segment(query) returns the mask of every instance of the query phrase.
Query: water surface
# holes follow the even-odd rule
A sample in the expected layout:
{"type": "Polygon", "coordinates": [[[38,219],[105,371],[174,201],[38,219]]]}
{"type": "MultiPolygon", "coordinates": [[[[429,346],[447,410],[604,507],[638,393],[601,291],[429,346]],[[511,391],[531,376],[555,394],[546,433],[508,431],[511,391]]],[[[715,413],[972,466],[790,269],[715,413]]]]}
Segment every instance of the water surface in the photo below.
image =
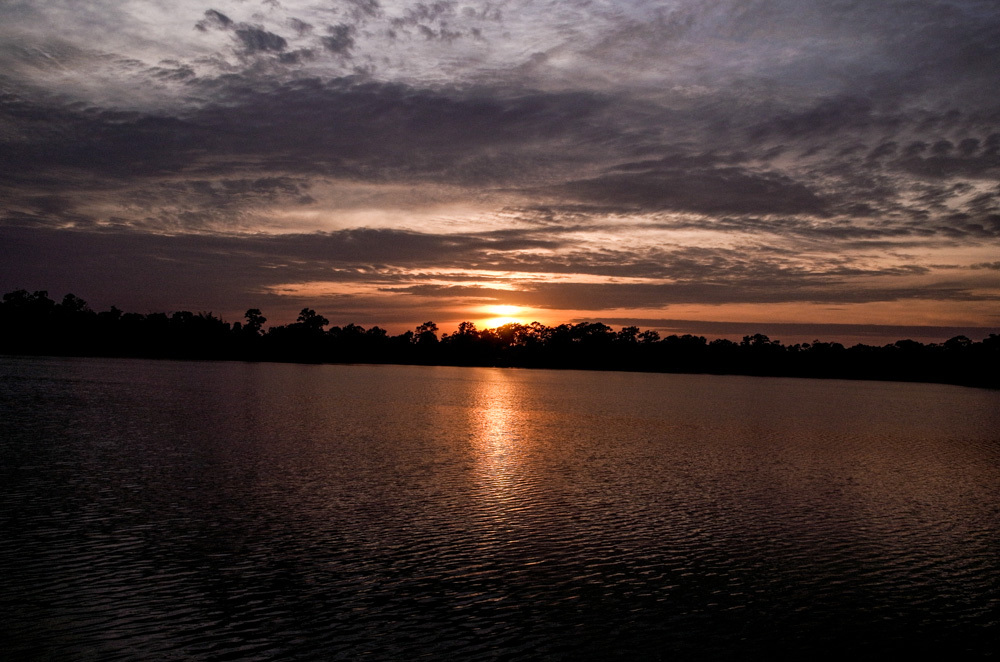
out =
{"type": "Polygon", "coordinates": [[[650,374],[396,366],[324,366],[122,360],[0,358],[0,647],[13,659],[135,660],[518,659],[654,659],[767,655],[875,657],[919,650],[971,657],[991,654],[1000,629],[1000,392],[941,385],[650,374]]]}

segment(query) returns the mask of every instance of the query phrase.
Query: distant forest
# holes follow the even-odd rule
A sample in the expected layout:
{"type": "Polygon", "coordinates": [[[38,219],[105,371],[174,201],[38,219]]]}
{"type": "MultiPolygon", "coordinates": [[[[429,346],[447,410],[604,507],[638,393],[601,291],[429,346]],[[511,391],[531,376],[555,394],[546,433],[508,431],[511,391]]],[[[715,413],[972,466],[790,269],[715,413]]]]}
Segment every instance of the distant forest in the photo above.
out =
{"type": "Polygon", "coordinates": [[[20,290],[4,294],[0,310],[0,354],[331,363],[378,363],[545,368],[752,375],[938,382],[1000,388],[1000,335],[994,334],[978,342],[960,335],[939,344],[901,340],[885,346],[856,345],[849,348],[831,341],[785,345],[762,334],[746,336],[739,342],[688,335],[662,337],[657,331],[628,326],[616,331],[599,321],[548,326],[536,322],[479,330],[470,322],[462,322],[453,333],[441,333],[432,321],[394,337],[378,326],[366,329],[357,325],[335,326],[311,308],[303,309],[294,323],[265,329],[266,318],[259,309],[248,310],[243,321],[230,324],[210,313],[179,312],[142,314],[124,312],[116,308],[96,313],[81,298],[69,293],[58,304],[45,292],[20,290]]]}

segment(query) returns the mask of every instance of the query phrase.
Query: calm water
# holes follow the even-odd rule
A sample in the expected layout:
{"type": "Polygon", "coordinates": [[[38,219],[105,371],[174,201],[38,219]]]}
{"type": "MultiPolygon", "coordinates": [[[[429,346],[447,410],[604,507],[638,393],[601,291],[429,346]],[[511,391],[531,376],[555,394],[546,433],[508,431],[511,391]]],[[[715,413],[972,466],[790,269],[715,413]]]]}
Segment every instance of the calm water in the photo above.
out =
{"type": "Polygon", "coordinates": [[[637,659],[824,655],[861,658],[921,650],[985,657],[1000,638],[1000,392],[937,385],[698,376],[385,366],[335,366],[0,358],[0,658],[16,660],[637,659]]]}

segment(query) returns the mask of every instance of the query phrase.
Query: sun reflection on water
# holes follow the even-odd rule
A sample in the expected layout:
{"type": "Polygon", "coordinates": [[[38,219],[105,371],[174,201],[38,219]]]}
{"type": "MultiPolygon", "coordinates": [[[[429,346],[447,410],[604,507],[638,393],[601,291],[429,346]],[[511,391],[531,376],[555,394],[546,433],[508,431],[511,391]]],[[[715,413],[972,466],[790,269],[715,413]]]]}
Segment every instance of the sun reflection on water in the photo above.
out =
{"type": "Polygon", "coordinates": [[[518,384],[506,370],[490,369],[488,377],[480,381],[474,399],[470,424],[476,455],[476,471],[477,479],[490,511],[495,516],[502,519],[525,506],[519,500],[519,495],[525,490],[525,445],[527,441],[523,435],[524,417],[518,392],[518,384]]]}

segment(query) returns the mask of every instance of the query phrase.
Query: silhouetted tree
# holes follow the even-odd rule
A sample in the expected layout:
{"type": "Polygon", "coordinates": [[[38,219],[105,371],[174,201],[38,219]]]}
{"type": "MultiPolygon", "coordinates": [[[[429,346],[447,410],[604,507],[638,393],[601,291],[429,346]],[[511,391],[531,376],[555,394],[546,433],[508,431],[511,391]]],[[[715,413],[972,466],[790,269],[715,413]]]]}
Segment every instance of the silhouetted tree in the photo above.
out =
{"type": "Polygon", "coordinates": [[[71,293],[67,293],[62,299],[61,306],[65,311],[72,313],[84,313],[89,311],[86,301],[78,297],[71,293]]]}
{"type": "Polygon", "coordinates": [[[242,328],[244,333],[253,336],[260,336],[263,327],[263,324],[267,322],[267,318],[263,316],[262,311],[256,308],[252,308],[247,310],[244,317],[246,321],[242,328]]]}
{"type": "Polygon", "coordinates": [[[551,327],[535,322],[528,325],[513,323],[481,331],[471,322],[462,322],[454,334],[444,334],[438,342],[438,326],[430,321],[392,338],[378,326],[367,330],[353,323],[324,330],[330,322],[310,308],[303,308],[295,323],[261,332],[266,319],[258,309],[248,309],[244,324],[230,325],[210,312],[126,313],[115,307],[95,314],[82,299],[68,293],[58,305],[43,291],[18,290],[5,294],[0,302],[0,352],[224,359],[231,358],[318,362],[381,362],[641,370],[936,381],[1000,387],[1000,335],[992,334],[980,343],[959,335],[940,344],[925,344],[906,339],[880,347],[859,344],[850,348],[819,340],[787,347],[763,334],[746,335],[739,344],[725,338],[711,341],[689,334],[661,337],[656,331],[627,326],[616,332],[601,322],[582,322],[551,327]]]}
{"type": "Polygon", "coordinates": [[[953,350],[965,350],[973,346],[973,341],[964,335],[958,335],[946,341],[943,345],[946,349],[953,350]]]}
{"type": "Polygon", "coordinates": [[[312,333],[322,333],[324,327],[329,324],[328,319],[318,314],[313,309],[303,308],[297,318],[297,323],[301,324],[303,329],[312,333]]]}
{"type": "Polygon", "coordinates": [[[638,334],[638,338],[641,343],[646,344],[650,344],[655,343],[660,341],[660,335],[657,331],[653,330],[645,330],[638,334]]]}
{"type": "Polygon", "coordinates": [[[780,345],[780,341],[773,341],[766,335],[758,333],[752,335],[744,336],[740,345],[745,348],[753,348],[757,349],[762,348],[772,348],[780,345]]]}
{"type": "Polygon", "coordinates": [[[414,335],[415,341],[419,344],[433,344],[438,342],[437,332],[439,327],[432,321],[428,321],[418,326],[415,331],[414,335]]]}
{"type": "Polygon", "coordinates": [[[640,330],[637,326],[627,326],[622,328],[617,335],[617,339],[619,342],[630,343],[637,343],[640,330]]]}
{"type": "Polygon", "coordinates": [[[464,321],[459,324],[455,335],[464,338],[478,338],[478,332],[474,323],[469,321],[464,321]]]}

